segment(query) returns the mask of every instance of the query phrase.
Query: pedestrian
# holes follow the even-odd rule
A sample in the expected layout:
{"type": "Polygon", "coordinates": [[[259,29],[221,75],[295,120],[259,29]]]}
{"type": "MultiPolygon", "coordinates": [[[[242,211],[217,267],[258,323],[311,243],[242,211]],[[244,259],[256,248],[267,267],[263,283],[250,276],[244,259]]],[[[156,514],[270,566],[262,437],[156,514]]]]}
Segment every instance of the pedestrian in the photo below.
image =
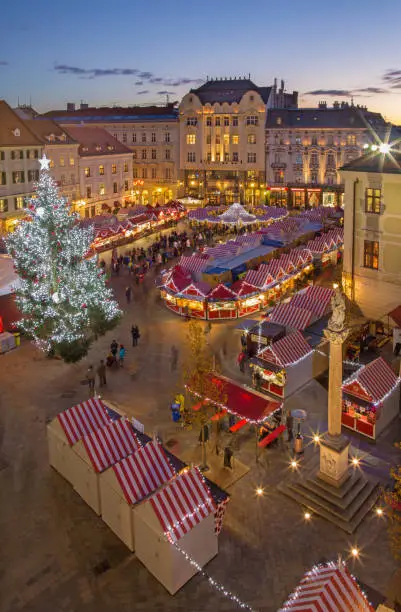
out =
{"type": "Polygon", "coordinates": [[[232,460],[233,452],[231,448],[227,446],[224,450],[224,467],[226,467],[230,469],[232,469],[231,458],[232,460]]]}
{"type": "Polygon", "coordinates": [[[127,304],[130,304],[131,300],[132,292],[131,286],[127,286],[125,290],[126,300],[127,300],[127,304]]]}
{"type": "Polygon", "coordinates": [[[89,392],[92,396],[94,394],[95,384],[95,374],[92,365],[89,365],[86,375],[86,379],[88,383],[89,388],[89,392]]]}
{"type": "Polygon", "coordinates": [[[172,345],[171,350],[171,371],[175,371],[177,368],[179,351],[175,345],[172,345]]]}
{"type": "Polygon", "coordinates": [[[99,378],[100,387],[106,386],[107,385],[106,374],[106,366],[103,359],[102,359],[97,369],[97,373],[99,378]]]}
{"type": "Polygon", "coordinates": [[[293,439],[293,417],[290,412],[287,416],[286,420],[286,424],[288,436],[287,442],[291,443],[293,439]]]}
{"type": "Polygon", "coordinates": [[[137,330],[137,326],[136,325],[132,325],[131,330],[132,341],[132,345],[133,347],[137,346],[138,342],[137,330]]]}
{"type": "Polygon", "coordinates": [[[116,359],[118,348],[118,344],[114,338],[110,346],[110,351],[113,357],[114,361],[116,361],[116,359]]]}
{"type": "Polygon", "coordinates": [[[244,373],[245,371],[245,353],[242,351],[238,356],[237,361],[241,372],[244,373]]]}
{"type": "Polygon", "coordinates": [[[125,356],[125,354],[126,352],[124,347],[121,343],[119,351],[119,363],[120,367],[123,367],[125,356]]]}

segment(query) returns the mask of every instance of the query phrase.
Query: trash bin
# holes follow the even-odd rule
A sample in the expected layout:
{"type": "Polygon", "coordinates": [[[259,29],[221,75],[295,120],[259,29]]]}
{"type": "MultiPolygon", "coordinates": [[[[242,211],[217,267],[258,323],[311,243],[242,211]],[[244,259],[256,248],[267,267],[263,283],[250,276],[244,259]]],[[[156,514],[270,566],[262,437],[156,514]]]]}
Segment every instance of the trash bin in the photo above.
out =
{"type": "Polygon", "coordinates": [[[21,340],[21,334],[18,332],[14,333],[13,333],[15,340],[15,344],[16,346],[20,346],[21,340]]]}
{"type": "Polygon", "coordinates": [[[296,454],[300,454],[303,453],[303,439],[302,435],[298,434],[297,433],[294,444],[294,451],[296,454]]]}

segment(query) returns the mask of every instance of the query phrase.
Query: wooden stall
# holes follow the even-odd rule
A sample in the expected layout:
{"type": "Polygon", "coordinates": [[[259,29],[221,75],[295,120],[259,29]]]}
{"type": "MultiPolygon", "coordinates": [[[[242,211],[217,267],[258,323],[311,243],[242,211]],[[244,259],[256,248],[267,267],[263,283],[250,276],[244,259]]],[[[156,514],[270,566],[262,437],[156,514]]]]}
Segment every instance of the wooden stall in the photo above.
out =
{"type": "Polygon", "coordinates": [[[222,284],[220,284],[213,288],[208,295],[208,320],[219,320],[237,318],[237,294],[229,288],[222,284]]]}
{"type": "Polygon", "coordinates": [[[260,292],[257,287],[253,286],[244,280],[238,280],[231,286],[231,290],[238,296],[237,306],[238,312],[237,310],[238,317],[246,316],[259,311],[261,306],[260,292]]]}
{"type": "Polygon", "coordinates": [[[253,327],[249,331],[246,335],[246,347],[248,355],[252,357],[256,355],[261,350],[276,341],[285,336],[285,327],[265,320],[258,323],[253,327]]]}

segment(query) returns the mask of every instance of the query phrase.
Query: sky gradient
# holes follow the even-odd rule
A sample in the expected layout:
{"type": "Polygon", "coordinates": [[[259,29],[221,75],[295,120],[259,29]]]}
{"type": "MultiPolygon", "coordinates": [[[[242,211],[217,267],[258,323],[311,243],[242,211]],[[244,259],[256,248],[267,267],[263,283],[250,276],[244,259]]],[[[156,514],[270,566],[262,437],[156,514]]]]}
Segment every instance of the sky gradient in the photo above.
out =
{"type": "Polygon", "coordinates": [[[72,0],[68,2],[41,0],[19,0],[2,6],[2,43],[0,47],[0,96],[13,106],[30,102],[40,112],[65,106],[67,101],[78,103],[82,100],[92,105],[164,103],[168,94],[170,101],[179,100],[191,87],[195,87],[208,77],[250,75],[257,85],[271,85],[275,77],[285,80],[285,89],[300,91],[300,106],[315,106],[319,100],[326,100],[330,106],[335,99],[350,101],[352,94],[356,103],[366,105],[370,110],[382,112],[386,119],[401,125],[401,47],[398,28],[401,18],[401,0],[338,0],[334,3],[312,0],[279,2],[268,0],[255,0],[251,3],[238,3],[231,1],[192,3],[181,0],[164,1],[72,0]]]}

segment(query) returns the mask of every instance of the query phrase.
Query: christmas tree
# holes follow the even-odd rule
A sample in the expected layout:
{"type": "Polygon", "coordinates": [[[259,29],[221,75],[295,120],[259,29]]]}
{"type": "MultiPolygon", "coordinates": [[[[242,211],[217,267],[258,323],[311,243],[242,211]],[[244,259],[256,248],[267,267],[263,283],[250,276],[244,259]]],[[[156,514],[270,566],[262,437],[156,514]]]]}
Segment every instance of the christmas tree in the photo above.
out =
{"type": "Polygon", "coordinates": [[[121,312],[110,289],[105,286],[105,278],[97,266],[95,257],[89,255],[93,234],[93,228],[82,228],[78,223],[78,215],[72,213],[66,200],[59,196],[58,189],[49,172],[49,161],[45,156],[40,160],[41,168],[35,196],[28,200],[29,219],[20,223],[14,232],[7,239],[7,248],[14,261],[14,265],[20,280],[20,287],[15,291],[17,305],[22,315],[18,325],[39,347],[50,355],[59,355],[66,361],[78,361],[86,354],[91,343],[95,338],[115,326],[119,319],[121,312]]]}

